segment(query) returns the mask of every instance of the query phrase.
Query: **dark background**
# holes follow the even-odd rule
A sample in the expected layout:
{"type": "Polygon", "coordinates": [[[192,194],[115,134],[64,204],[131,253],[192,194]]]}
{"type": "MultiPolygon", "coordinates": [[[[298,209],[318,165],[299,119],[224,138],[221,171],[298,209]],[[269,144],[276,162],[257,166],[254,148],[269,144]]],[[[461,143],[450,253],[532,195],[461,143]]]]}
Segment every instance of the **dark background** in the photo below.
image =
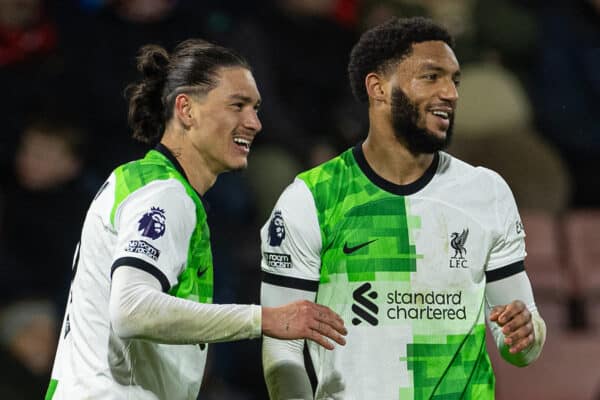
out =
{"type": "MultiPolygon", "coordinates": [[[[473,164],[487,166],[501,173],[511,186],[521,210],[528,237],[530,276],[540,309],[550,328],[546,352],[534,367],[522,370],[498,364],[498,398],[592,398],[598,389],[598,318],[600,310],[600,271],[597,244],[600,239],[600,185],[596,168],[600,154],[600,0],[421,0],[251,0],[245,1],[223,0],[82,0],[76,1],[0,0],[0,240],[0,398],[39,399],[45,393],[70,279],[72,257],[85,211],[98,187],[116,165],[142,156],[147,149],[132,140],[126,122],[127,106],[123,93],[126,84],[137,79],[135,56],[141,45],[154,42],[171,50],[177,42],[198,36],[238,50],[250,61],[263,99],[260,115],[264,128],[253,145],[247,172],[223,174],[206,196],[215,262],[215,303],[259,303],[260,271],[259,231],[281,191],[299,171],[320,163],[367,136],[366,108],[353,100],[345,72],[349,53],[362,31],[393,16],[428,15],[446,26],[457,39],[456,52],[463,70],[454,142],[448,151],[473,164]],[[572,366],[561,370],[557,360],[559,345],[568,350],[572,366]],[[561,379],[547,379],[556,370],[561,379]]],[[[262,375],[259,340],[213,345],[200,397],[204,399],[263,399],[267,397],[262,375]]]]}

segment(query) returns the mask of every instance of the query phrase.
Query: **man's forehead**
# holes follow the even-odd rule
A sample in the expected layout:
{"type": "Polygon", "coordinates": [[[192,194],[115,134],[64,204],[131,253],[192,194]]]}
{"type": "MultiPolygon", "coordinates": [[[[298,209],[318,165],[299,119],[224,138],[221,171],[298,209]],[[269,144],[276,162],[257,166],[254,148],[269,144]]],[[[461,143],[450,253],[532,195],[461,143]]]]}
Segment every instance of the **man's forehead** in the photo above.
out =
{"type": "Polygon", "coordinates": [[[229,68],[221,68],[216,71],[217,79],[217,85],[214,90],[220,91],[223,96],[235,98],[236,96],[240,100],[248,100],[254,102],[261,100],[253,75],[248,69],[241,67],[231,67],[229,68]]]}
{"type": "Polygon", "coordinates": [[[460,69],[459,64],[453,51],[444,41],[428,41],[413,44],[411,54],[400,62],[398,66],[402,66],[421,69],[433,69],[440,68],[454,72],[460,69]]]}

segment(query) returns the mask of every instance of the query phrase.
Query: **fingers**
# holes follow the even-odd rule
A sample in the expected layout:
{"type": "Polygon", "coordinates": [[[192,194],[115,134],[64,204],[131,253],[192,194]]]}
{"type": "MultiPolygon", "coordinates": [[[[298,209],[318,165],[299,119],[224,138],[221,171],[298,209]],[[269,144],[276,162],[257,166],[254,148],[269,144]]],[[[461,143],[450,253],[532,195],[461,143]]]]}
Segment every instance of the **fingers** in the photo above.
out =
{"type": "Polygon", "coordinates": [[[330,340],[344,346],[346,342],[343,335],[347,334],[343,319],[329,308],[325,306],[307,301],[301,305],[307,311],[306,332],[306,338],[313,341],[330,350],[334,349],[334,345],[330,340]]]}
{"type": "Polygon", "coordinates": [[[263,334],[280,339],[309,339],[330,350],[334,348],[334,342],[344,346],[346,342],[344,337],[347,333],[343,319],[337,314],[327,307],[312,302],[307,300],[301,300],[278,307],[271,308],[263,306],[262,322],[263,334]]]}
{"type": "Polygon", "coordinates": [[[317,321],[325,323],[330,326],[338,332],[343,335],[347,335],[347,329],[345,328],[343,319],[336,313],[330,309],[326,307],[321,305],[315,304],[317,312],[315,317],[317,321]]]}
{"type": "Polygon", "coordinates": [[[319,334],[317,330],[311,329],[310,330],[310,336],[307,338],[319,344],[323,347],[329,350],[332,350],[336,347],[330,341],[326,339],[323,335],[319,334]]]}
{"type": "Polygon", "coordinates": [[[502,331],[505,336],[509,336],[531,321],[531,313],[527,309],[523,309],[520,313],[516,315],[502,326],[502,331]]]}
{"type": "Polygon", "coordinates": [[[514,354],[519,352],[523,350],[529,346],[533,343],[535,337],[532,323],[528,323],[523,326],[514,332],[509,336],[505,337],[505,343],[510,347],[509,351],[514,354]]]}
{"type": "Polygon", "coordinates": [[[527,310],[523,302],[518,300],[516,300],[511,303],[507,305],[501,306],[495,306],[492,310],[490,314],[490,319],[497,322],[500,326],[504,326],[508,322],[512,320],[515,316],[519,314],[525,310],[527,310]],[[496,318],[492,319],[492,314],[496,318]]]}
{"type": "Polygon", "coordinates": [[[504,343],[509,346],[510,353],[517,353],[523,350],[532,344],[534,340],[534,333],[531,314],[523,302],[517,300],[505,306],[495,306],[490,313],[490,320],[497,322],[502,328],[502,332],[505,336],[504,343]]]}
{"type": "Polygon", "coordinates": [[[345,345],[346,343],[344,336],[330,324],[326,322],[315,320],[315,325],[310,327],[313,333],[317,335],[325,341],[329,343],[326,338],[330,339],[341,345],[345,345]]]}
{"type": "Polygon", "coordinates": [[[489,317],[491,321],[497,322],[497,320],[500,315],[504,310],[507,307],[505,306],[494,306],[491,311],[489,317]]]}
{"type": "Polygon", "coordinates": [[[317,342],[322,345],[325,341],[329,346],[323,346],[331,350],[334,346],[326,339],[328,338],[341,345],[345,345],[346,342],[343,336],[347,334],[343,319],[336,313],[327,307],[313,303],[312,306],[314,310],[313,318],[315,318],[309,326],[312,331],[313,335],[310,339],[314,341],[313,337],[317,337],[318,338],[317,342]]]}

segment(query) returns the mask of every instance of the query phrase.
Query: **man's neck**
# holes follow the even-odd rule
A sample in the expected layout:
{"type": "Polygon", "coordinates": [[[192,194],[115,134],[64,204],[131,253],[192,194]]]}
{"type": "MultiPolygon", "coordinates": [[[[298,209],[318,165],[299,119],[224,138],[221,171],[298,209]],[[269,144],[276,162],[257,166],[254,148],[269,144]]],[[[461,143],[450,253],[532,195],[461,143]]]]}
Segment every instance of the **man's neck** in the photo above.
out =
{"type": "Polygon", "coordinates": [[[375,130],[372,126],[366,139],[362,146],[363,151],[366,160],[375,173],[384,179],[395,184],[402,185],[410,184],[421,178],[434,159],[434,155],[429,153],[413,154],[401,143],[397,139],[392,132],[384,132],[375,130]]]}
{"type": "Polygon", "coordinates": [[[190,184],[200,195],[204,195],[215,183],[218,174],[213,173],[208,164],[195,149],[191,143],[186,143],[185,135],[179,132],[171,132],[167,131],[163,136],[161,143],[168,148],[180,164],[184,171],[190,184]]]}

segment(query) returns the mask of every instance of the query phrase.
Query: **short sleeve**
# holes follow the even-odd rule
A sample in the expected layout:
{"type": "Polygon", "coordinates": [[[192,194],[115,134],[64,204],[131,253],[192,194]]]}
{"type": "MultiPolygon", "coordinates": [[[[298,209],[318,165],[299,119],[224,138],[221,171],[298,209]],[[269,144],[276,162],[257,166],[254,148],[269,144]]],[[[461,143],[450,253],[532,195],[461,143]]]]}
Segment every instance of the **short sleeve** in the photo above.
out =
{"type": "Polygon", "coordinates": [[[275,205],[269,219],[261,229],[261,239],[263,282],[275,285],[316,292],[318,285],[320,270],[321,236],[315,203],[311,192],[302,180],[297,179],[286,188],[275,205]]]}
{"type": "Polygon", "coordinates": [[[493,172],[495,196],[495,221],[493,245],[491,251],[486,270],[486,274],[488,282],[501,279],[507,277],[524,270],[523,261],[526,255],[524,238],[525,234],[524,230],[514,197],[509,187],[503,179],[498,175],[493,172]]]}
{"type": "Polygon", "coordinates": [[[186,264],[190,239],[196,223],[195,205],[193,201],[187,194],[181,183],[175,180],[153,182],[134,192],[126,198],[117,210],[115,218],[115,227],[117,231],[117,244],[111,271],[111,276],[115,269],[124,265],[141,269],[155,276],[161,284],[163,291],[166,292],[177,283],[178,277],[186,264]]]}

